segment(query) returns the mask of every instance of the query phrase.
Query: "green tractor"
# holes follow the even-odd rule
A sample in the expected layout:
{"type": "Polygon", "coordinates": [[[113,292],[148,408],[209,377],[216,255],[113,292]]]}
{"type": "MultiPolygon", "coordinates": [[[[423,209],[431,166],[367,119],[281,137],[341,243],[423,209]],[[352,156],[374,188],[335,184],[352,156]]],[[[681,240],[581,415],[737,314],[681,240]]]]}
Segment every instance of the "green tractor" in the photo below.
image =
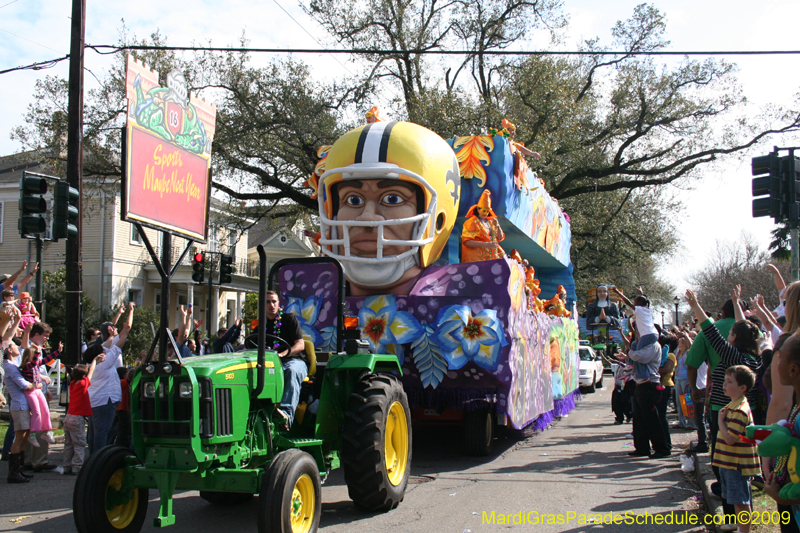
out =
{"type": "MultiPolygon", "coordinates": [[[[319,404],[315,414],[308,408],[289,430],[284,429],[275,410],[281,399],[285,380],[277,352],[265,350],[265,307],[266,280],[261,276],[259,291],[259,332],[246,340],[252,344],[257,335],[257,350],[168,361],[163,354],[157,363],[148,361],[138,369],[132,383],[133,450],[111,445],[95,452],[82,468],[76,482],[73,499],[74,521],[79,532],[133,532],[141,530],[147,510],[150,489],[158,489],[160,505],[155,527],[174,525],[173,496],[176,490],[200,490],[200,496],[212,504],[229,504],[249,500],[258,493],[258,532],[306,533],[317,531],[321,513],[321,481],[332,469],[343,466],[349,493],[357,507],[370,511],[394,509],[404,497],[411,465],[411,426],[407,397],[397,376],[402,372],[395,355],[370,354],[357,329],[345,329],[344,276],[341,265],[331,258],[305,258],[277,262],[269,274],[270,288],[275,274],[286,262],[334,262],[339,275],[337,351],[316,364],[316,376],[303,386],[312,387],[319,404]]],[[[261,272],[266,272],[266,255],[259,245],[261,272]]],[[[271,345],[287,341],[275,337],[269,340],[271,345]]]]}

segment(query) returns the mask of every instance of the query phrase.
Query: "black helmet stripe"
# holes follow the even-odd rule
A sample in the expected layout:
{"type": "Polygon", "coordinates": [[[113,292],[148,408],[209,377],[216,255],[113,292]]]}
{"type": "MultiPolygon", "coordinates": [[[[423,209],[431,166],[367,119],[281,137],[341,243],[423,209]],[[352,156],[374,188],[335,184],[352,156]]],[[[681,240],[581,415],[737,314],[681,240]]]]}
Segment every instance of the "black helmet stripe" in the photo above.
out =
{"type": "Polygon", "coordinates": [[[397,121],[391,122],[377,122],[367,125],[361,132],[357,145],[354,163],[367,163],[386,162],[389,142],[391,131],[397,121]]]}

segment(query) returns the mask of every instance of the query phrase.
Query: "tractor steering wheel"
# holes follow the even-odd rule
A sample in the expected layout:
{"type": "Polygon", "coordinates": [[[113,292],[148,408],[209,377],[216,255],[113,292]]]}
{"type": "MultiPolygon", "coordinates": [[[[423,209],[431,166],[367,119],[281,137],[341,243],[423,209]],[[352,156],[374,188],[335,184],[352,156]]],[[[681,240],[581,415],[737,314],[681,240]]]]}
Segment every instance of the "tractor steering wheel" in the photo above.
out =
{"type": "MultiPolygon", "coordinates": [[[[284,339],[275,335],[266,333],[265,336],[265,349],[279,353],[283,351],[291,351],[291,345],[284,339]],[[279,344],[277,348],[269,346],[269,339],[272,339],[279,344]]],[[[258,345],[258,333],[249,335],[245,339],[245,347],[252,349],[257,349],[258,345]]]]}

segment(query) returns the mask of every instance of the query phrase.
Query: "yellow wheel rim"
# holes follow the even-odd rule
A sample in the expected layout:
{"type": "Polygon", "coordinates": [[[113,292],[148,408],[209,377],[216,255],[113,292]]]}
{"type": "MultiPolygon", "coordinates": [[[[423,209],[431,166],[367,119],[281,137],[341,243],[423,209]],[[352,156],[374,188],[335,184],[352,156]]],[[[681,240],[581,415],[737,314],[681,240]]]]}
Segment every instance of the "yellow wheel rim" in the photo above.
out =
{"type": "Polygon", "coordinates": [[[293,490],[291,502],[291,527],[293,533],[307,533],[311,530],[314,519],[316,505],[314,483],[309,475],[303,474],[297,481],[293,490]]]}
{"type": "Polygon", "coordinates": [[[390,407],[387,419],[384,446],[384,451],[387,475],[390,483],[394,486],[398,486],[404,479],[408,460],[409,444],[408,422],[403,405],[399,402],[394,402],[390,407]]]}
{"type": "MultiPolygon", "coordinates": [[[[123,529],[129,526],[135,517],[137,512],[139,501],[139,491],[134,489],[132,498],[126,504],[118,505],[109,510],[107,507],[106,514],[110,524],[117,529],[123,529]]],[[[124,474],[124,469],[119,469],[111,477],[108,484],[108,489],[113,489],[117,491],[121,490],[124,474]]]]}

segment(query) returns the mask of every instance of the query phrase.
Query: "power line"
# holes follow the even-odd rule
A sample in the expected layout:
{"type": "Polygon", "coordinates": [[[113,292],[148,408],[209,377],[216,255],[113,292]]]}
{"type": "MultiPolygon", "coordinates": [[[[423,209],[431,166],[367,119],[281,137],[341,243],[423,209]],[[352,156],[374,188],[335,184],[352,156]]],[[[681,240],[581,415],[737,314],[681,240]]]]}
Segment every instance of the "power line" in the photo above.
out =
{"type": "MultiPolygon", "coordinates": [[[[50,50],[55,52],[59,51],[50,47],[37,42],[31,40],[25,37],[20,36],[3,29],[0,28],[0,32],[1,31],[10,35],[17,38],[25,40],[29,42],[50,50]]],[[[4,7],[6,6],[0,6],[0,8],[4,7]]],[[[10,4],[5,4],[8,5],[10,4]]]]}
{"type": "Polygon", "coordinates": [[[11,68],[10,69],[0,70],[0,75],[12,72],[24,70],[41,70],[51,68],[55,66],[56,64],[69,58],[69,55],[52,60],[35,63],[29,65],[11,68]]]}
{"type": "MultiPolygon", "coordinates": [[[[245,53],[285,53],[302,54],[306,53],[321,54],[365,54],[389,56],[394,55],[472,55],[478,52],[471,50],[440,50],[422,49],[400,50],[370,49],[359,48],[353,49],[306,49],[235,47],[206,47],[133,45],[127,46],[105,45],[87,45],[85,47],[93,49],[99,53],[110,53],[126,50],[198,51],[234,52],[245,53]],[[100,50],[111,50],[106,52],[100,50]]],[[[568,55],[583,56],[605,56],[609,55],[632,56],[726,56],[791,55],[800,55],[800,50],[768,50],[764,51],[752,50],[682,51],[564,51],[542,50],[529,51],[515,50],[494,50],[481,52],[485,56],[538,56],[551,55],[564,56],[568,55]]]]}
{"type": "MultiPolygon", "coordinates": [[[[320,46],[324,46],[320,41],[291,15],[277,0],[273,0],[274,3],[292,20],[308,35],[320,46]]],[[[334,58],[348,73],[353,74],[345,65],[334,56],[334,58]]]]}
{"type": "MultiPolygon", "coordinates": [[[[473,55],[476,51],[464,50],[415,50],[349,49],[295,49],[273,48],[229,47],[150,46],[143,45],[117,46],[113,45],[88,45],[84,46],[104,56],[126,50],[198,51],[251,53],[338,54],[367,54],[384,56],[416,54],[421,55],[473,55]]],[[[800,55],[800,50],[776,50],[762,51],[750,50],[708,51],[544,51],[520,51],[497,50],[482,52],[488,56],[545,56],[549,55],[560,56],[605,56],[609,55],[630,56],[742,56],[787,55],[800,55]]],[[[23,70],[38,70],[52,67],[56,64],[69,58],[68,56],[8,69],[0,70],[0,74],[23,70]]]]}

